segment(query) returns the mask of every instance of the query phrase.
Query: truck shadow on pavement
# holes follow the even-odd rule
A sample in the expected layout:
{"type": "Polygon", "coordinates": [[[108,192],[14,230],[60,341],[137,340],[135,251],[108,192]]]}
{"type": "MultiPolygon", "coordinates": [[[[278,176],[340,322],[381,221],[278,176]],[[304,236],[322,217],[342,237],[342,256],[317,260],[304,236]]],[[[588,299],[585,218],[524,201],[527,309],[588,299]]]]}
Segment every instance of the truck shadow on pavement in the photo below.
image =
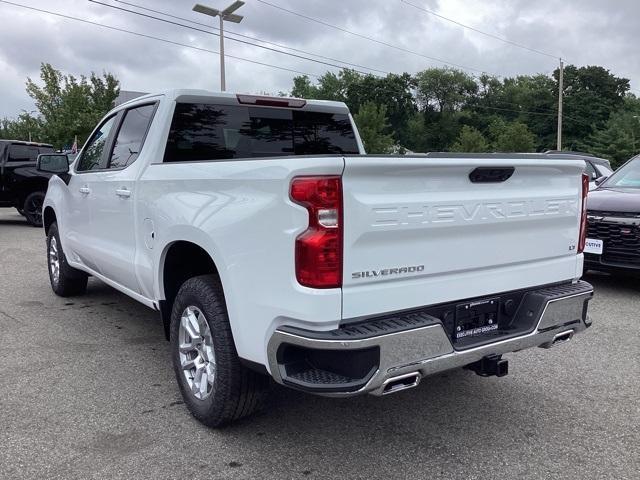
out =
{"type": "MultiPolygon", "coordinates": [[[[224,442],[227,466],[239,472],[243,468],[265,468],[263,454],[279,463],[277,468],[291,471],[291,477],[334,475],[344,478],[357,473],[393,477],[401,467],[406,472],[425,472],[427,468],[453,470],[482,458],[509,461],[501,452],[518,452],[522,455],[547,455],[541,462],[557,466],[589,453],[580,450],[573,440],[605,426],[594,424],[599,395],[606,395],[584,380],[592,368],[585,360],[589,353],[572,344],[552,350],[534,349],[510,355],[512,372],[505,378],[482,378],[467,370],[455,370],[424,379],[417,388],[385,397],[366,396],[347,399],[332,399],[312,396],[273,384],[268,403],[260,413],[219,430],[210,430],[193,419],[183,404],[174,378],[169,349],[157,314],[98,281],[91,280],[87,295],[71,301],[65,307],[92,312],[85,320],[98,329],[108,329],[125,351],[143,352],[150,362],[133,357],[126,365],[113,365],[112,375],[125,376],[125,369],[134,366],[142,371],[134,390],[142,394],[130,405],[122,398],[123,409],[130,408],[131,421],[149,425],[167,432],[181,431],[204,442],[224,442]],[[258,464],[254,456],[259,454],[262,459],[258,464]],[[333,474],[324,471],[329,465],[333,474]]],[[[597,289],[638,291],[637,281],[595,274],[587,278],[597,289]]],[[[148,440],[158,447],[166,441],[156,437],[148,440]]]]}

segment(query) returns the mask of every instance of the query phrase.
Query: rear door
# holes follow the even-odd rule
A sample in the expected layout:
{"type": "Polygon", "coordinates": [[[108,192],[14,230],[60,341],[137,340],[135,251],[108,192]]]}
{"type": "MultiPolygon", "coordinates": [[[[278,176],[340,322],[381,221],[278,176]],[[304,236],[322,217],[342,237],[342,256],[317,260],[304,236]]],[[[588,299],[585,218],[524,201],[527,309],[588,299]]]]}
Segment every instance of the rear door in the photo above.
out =
{"type": "Polygon", "coordinates": [[[349,318],[481,296],[572,279],[580,275],[582,257],[576,255],[580,219],[581,173],[584,168],[584,161],[521,156],[509,158],[483,157],[395,157],[346,157],[343,179],[344,201],[344,251],[343,316],[349,318]],[[478,167],[488,168],[479,172],[478,167]]]}
{"type": "Polygon", "coordinates": [[[96,259],[98,271],[111,280],[136,293],[141,293],[137,279],[135,266],[136,242],[136,222],[134,207],[136,192],[136,180],[140,165],[137,161],[142,149],[144,141],[156,107],[155,103],[134,106],[120,114],[119,126],[114,136],[114,141],[108,153],[107,168],[98,173],[91,184],[92,234],[92,254],[96,259]]]}
{"type": "Polygon", "coordinates": [[[95,184],[107,164],[107,150],[113,136],[117,119],[117,115],[112,115],[104,120],[93,133],[83,149],[76,163],[74,173],[71,177],[68,186],[69,200],[62,214],[64,218],[64,225],[62,229],[64,233],[64,248],[71,256],[74,261],[81,263],[93,270],[97,270],[93,248],[94,236],[92,214],[92,204],[95,198],[95,184]]]}

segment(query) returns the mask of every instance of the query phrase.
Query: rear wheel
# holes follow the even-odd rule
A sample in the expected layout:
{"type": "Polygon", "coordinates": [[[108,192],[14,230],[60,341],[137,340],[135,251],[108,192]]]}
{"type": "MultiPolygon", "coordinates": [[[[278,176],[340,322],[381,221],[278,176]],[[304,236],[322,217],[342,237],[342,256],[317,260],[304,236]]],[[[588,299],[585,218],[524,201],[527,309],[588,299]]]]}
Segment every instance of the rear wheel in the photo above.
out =
{"type": "Polygon", "coordinates": [[[42,208],[45,197],[45,192],[34,192],[25,197],[24,205],[21,213],[25,216],[29,224],[36,227],[42,227],[42,208]]]}
{"type": "Polygon", "coordinates": [[[47,239],[47,259],[50,282],[53,290],[57,295],[64,297],[83,294],[86,290],[89,275],[68,265],[60,240],[57,225],[55,222],[49,228],[47,239]]]}
{"type": "Polygon", "coordinates": [[[212,427],[219,427],[250,414],[260,407],[266,395],[268,384],[268,378],[248,369],[241,364],[234,343],[221,285],[218,278],[212,274],[192,278],[186,281],[179,290],[172,309],[170,340],[175,374],[186,405],[194,417],[206,425],[212,427]]]}

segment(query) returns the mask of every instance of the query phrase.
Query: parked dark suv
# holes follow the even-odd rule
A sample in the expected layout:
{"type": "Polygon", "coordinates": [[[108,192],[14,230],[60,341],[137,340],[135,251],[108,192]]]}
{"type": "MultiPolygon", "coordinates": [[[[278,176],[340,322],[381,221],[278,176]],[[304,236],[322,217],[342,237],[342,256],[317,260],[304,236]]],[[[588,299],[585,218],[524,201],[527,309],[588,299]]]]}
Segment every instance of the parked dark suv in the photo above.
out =
{"type": "Polygon", "coordinates": [[[27,220],[33,226],[42,226],[42,205],[47,189],[48,182],[52,174],[39,171],[36,168],[38,154],[54,153],[53,145],[29,142],[8,140],[0,140],[0,207],[15,207],[27,220]]]}
{"type": "Polygon", "coordinates": [[[587,244],[585,248],[585,269],[640,274],[640,155],[633,158],[600,184],[596,190],[589,192],[588,199],[588,225],[587,244]]]}

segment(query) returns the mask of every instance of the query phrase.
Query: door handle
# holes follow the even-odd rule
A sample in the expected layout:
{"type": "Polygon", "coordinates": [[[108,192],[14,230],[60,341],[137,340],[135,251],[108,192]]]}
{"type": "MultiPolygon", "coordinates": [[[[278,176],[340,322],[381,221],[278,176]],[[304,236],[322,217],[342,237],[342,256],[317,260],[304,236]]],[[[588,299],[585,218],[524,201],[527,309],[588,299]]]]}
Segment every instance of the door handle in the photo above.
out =
{"type": "Polygon", "coordinates": [[[131,191],[125,188],[121,188],[116,190],[116,195],[121,196],[119,197],[127,198],[131,196],[131,191]]]}
{"type": "Polygon", "coordinates": [[[83,194],[89,194],[91,191],[90,187],[84,186],[80,188],[79,187],[79,192],[83,194]]]}

